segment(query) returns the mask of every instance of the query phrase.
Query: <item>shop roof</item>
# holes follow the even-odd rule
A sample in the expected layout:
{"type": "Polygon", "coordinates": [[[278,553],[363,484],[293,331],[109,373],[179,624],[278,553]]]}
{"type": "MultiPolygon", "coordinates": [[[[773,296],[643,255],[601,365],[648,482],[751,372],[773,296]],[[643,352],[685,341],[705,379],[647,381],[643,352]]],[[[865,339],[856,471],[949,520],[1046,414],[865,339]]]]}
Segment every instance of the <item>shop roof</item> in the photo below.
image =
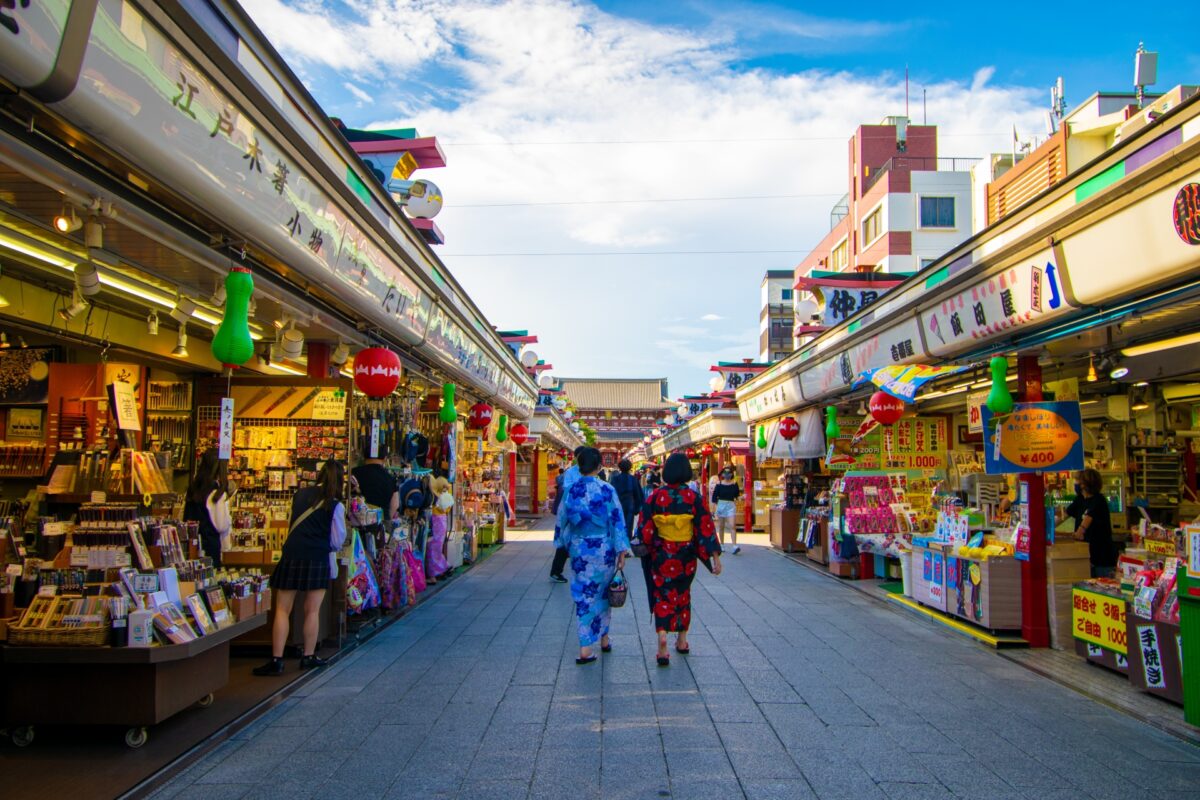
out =
{"type": "Polygon", "coordinates": [[[678,405],[667,398],[667,378],[643,379],[559,378],[559,384],[570,400],[577,407],[583,409],[612,410],[660,410],[678,405]]]}

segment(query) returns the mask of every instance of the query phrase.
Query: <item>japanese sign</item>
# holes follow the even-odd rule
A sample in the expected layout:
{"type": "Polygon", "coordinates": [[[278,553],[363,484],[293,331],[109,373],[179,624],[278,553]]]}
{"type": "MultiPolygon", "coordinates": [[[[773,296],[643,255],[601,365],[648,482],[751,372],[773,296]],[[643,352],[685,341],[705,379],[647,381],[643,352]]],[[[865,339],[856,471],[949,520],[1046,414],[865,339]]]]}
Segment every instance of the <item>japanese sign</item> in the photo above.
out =
{"type": "Polygon", "coordinates": [[[967,401],[968,409],[967,413],[968,425],[968,431],[971,433],[983,433],[983,425],[982,410],[988,396],[987,392],[968,394],[967,401]]]}
{"type": "Polygon", "coordinates": [[[231,457],[234,421],[234,399],[227,397],[221,399],[219,425],[218,450],[219,459],[228,461],[231,457]]]}
{"type": "Polygon", "coordinates": [[[826,456],[826,467],[832,471],[855,470],[876,470],[880,468],[880,440],[878,427],[865,434],[857,443],[853,442],[853,436],[862,420],[857,417],[838,417],[838,423],[842,435],[828,443],[828,450],[826,456]]]}
{"type": "Polygon", "coordinates": [[[1137,642],[1135,644],[1139,649],[1141,653],[1145,679],[1148,688],[1155,689],[1165,688],[1166,684],[1160,648],[1156,628],[1152,625],[1136,625],[1137,642]]]}
{"type": "Polygon", "coordinates": [[[1189,525],[1185,527],[1185,534],[1187,546],[1187,554],[1188,558],[1186,571],[1187,575],[1190,579],[1200,579],[1200,525],[1189,525]]]}
{"type": "Polygon", "coordinates": [[[1073,634],[1075,638],[1094,644],[1122,655],[1127,653],[1126,613],[1124,600],[1074,587],[1072,591],[1072,618],[1073,634]]]}
{"type": "Polygon", "coordinates": [[[63,38],[66,19],[71,7],[69,2],[46,2],[42,0],[0,0],[0,72],[21,87],[28,88],[38,85],[49,77],[54,67],[63,38]]]}
{"type": "Polygon", "coordinates": [[[347,393],[339,390],[321,390],[314,399],[311,418],[315,420],[344,420],[346,415],[346,405],[347,393]]]}
{"type": "Polygon", "coordinates": [[[831,288],[824,291],[825,303],[823,318],[823,324],[831,327],[850,318],[860,311],[865,309],[879,299],[881,291],[873,288],[831,288]]]}
{"type": "Polygon", "coordinates": [[[928,585],[929,600],[936,604],[944,602],[945,579],[944,581],[945,557],[943,553],[925,550],[923,556],[923,576],[928,585]]]}
{"type": "Polygon", "coordinates": [[[122,381],[114,381],[109,387],[118,429],[125,431],[140,431],[141,427],[139,418],[136,391],[133,384],[122,381]]]}
{"type": "Polygon", "coordinates": [[[813,293],[824,300],[823,324],[830,327],[845,321],[874,304],[891,289],[902,283],[911,274],[882,274],[833,271],[815,271],[797,281],[796,287],[813,293]]]}
{"type": "Polygon", "coordinates": [[[1068,307],[1064,297],[1061,279],[1053,252],[1048,249],[1029,261],[978,281],[966,289],[919,313],[929,350],[939,356],[955,355],[974,343],[1010,333],[1015,328],[1042,321],[1065,313],[1068,307]]]}
{"type": "Polygon", "coordinates": [[[882,426],[879,435],[881,441],[883,469],[933,469],[944,470],[946,466],[946,453],[949,448],[947,423],[945,417],[904,417],[891,426],[882,426]]]}
{"type": "Polygon", "coordinates": [[[380,429],[380,420],[377,418],[372,418],[371,423],[369,445],[369,458],[379,458],[380,429]]]}
{"type": "Polygon", "coordinates": [[[1004,474],[1034,472],[1059,472],[1083,469],[1082,421],[1079,404],[1075,402],[1017,403],[1009,415],[997,416],[984,406],[983,421],[985,429],[985,470],[987,474],[1004,474]]]}

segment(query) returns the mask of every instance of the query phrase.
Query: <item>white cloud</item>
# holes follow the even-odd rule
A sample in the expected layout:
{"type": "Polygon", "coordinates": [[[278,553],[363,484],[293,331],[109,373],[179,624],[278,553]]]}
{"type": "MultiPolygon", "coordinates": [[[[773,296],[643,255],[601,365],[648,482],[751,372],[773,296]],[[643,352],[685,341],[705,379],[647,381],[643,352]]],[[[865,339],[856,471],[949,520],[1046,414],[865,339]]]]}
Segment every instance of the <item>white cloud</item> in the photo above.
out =
{"type": "MultiPolygon", "coordinates": [[[[330,0],[311,0],[289,7],[276,0],[245,0],[246,7],[295,67],[329,88],[311,87],[324,102],[345,101],[346,82],[377,99],[348,124],[408,127],[439,136],[449,168],[427,174],[443,189],[447,205],[436,221],[448,238],[441,255],[494,325],[531,329],[563,374],[669,374],[673,395],[704,388],[709,363],[758,355],[759,286],[764,270],[792,268],[828,231],[829,209],[846,190],[846,142],[857,126],[902,111],[905,100],[902,76],[849,74],[816,70],[785,74],[740,68],[744,31],[770,28],[770,16],[697,30],[653,26],[608,14],[581,0],[382,0],[347,0],[352,17],[330,0]],[[721,311],[699,317],[729,341],[650,333],[669,320],[685,325],[716,300],[721,311]],[[685,255],[600,257],[462,256],[468,254],[612,252],[676,250],[685,255]],[[786,199],[654,203],[661,198],[757,197],[765,195],[805,195],[786,199]],[[534,204],[585,200],[639,201],[619,204],[455,207],[470,204],[534,204]],[[791,251],[720,254],[711,251],[791,251]]],[[[985,66],[973,74],[926,84],[928,121],[941,127],[940,156],[979,156],[1010,150],[1011,126],[1030,131],[1041,126],[1040,92],[990,83],[994,70],[985,66]]],[[[857,24],[863,37],[895,35],[888,26],[781,14],[779,23],[792,35],[827,44],[857,24]]]]}
{"type": "Polygon", "coordinates": [[[373,97],[350,81],[344,81],[343,87],[362,103],[374,103],[374,98],[373,97]]]}

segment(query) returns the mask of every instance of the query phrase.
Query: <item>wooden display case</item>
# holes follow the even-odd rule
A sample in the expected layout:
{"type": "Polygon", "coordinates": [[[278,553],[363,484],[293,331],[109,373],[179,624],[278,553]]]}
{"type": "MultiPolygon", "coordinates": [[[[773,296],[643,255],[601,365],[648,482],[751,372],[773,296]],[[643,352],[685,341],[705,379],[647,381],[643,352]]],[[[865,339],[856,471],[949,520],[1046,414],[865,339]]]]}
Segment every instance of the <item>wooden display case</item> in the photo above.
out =
{"type": "Polygon", "coordinates": [[[799,509],[779,508],[772,508],[770,511],[769,528],[770,545],[785,552],[802,551],[806,548],[798,541],[800,522],[802,513],[799,509]]]}

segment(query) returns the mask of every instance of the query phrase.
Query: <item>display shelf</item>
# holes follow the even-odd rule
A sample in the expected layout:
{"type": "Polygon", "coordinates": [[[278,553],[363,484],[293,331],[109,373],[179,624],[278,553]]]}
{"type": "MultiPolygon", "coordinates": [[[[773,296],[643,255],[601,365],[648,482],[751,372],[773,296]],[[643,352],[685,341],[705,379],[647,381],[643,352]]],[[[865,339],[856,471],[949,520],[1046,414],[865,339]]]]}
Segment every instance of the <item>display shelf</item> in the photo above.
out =
{"type": "Polygon", "coordinates": [[[1132,475],[1132,488],[1135,495],[1145,499],[1151,508],[1167,508],[1177,506],[1180,499],[1179,488],[1181,469],[1181,457],[1179,453],[1158,451],[1142,448],[1133,448],[1139,467],[1132,475]]]}

